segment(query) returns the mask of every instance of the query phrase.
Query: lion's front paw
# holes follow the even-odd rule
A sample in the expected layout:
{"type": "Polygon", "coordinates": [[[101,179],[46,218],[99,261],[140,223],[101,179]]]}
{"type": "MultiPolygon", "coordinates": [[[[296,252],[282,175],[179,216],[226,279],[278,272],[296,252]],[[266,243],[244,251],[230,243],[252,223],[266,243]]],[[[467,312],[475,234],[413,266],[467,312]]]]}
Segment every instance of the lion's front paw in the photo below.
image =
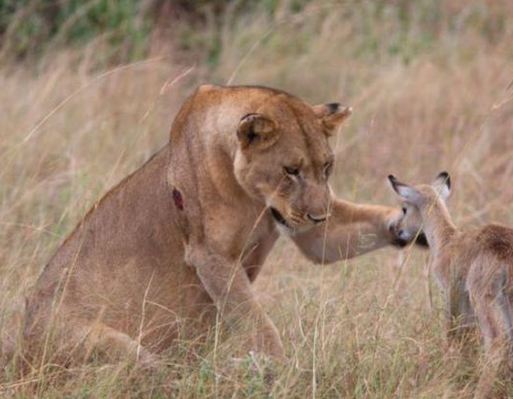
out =
{"type": "Polygon", "coordinates": [[[254,357],[263,355],[271,358],[276,361],[282,362],[286,360],[285,352],[280,337],[276,328],[274,325],[271,325],[262,330],[257,333],[253,339],[254,343],[251,347],[255,349],[250,350],[254,357]]]}

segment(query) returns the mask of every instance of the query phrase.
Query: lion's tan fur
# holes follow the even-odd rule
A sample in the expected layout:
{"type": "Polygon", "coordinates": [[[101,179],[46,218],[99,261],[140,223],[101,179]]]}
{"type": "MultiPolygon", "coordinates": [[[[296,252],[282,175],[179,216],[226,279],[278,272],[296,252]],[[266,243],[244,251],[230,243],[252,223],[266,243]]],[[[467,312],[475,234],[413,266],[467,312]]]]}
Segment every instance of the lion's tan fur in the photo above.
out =
{"type": "Polygon", "coordinates": [[[390,228],[398,218],[398,211],[388,207],[357,205],[334,199],[321,168],[333,156],[327,138],[349,113],[336,107],[313,107],[284,92],[258,87],[228,87],[202,86],[185,103],[173,123],[169,143],[140,168],[121,182],[97,202],[57,251],[42,273],[29,297],[25,325],[25,342],[32,356],[44,354],[48,337],[57,335],[66,355],[75,354],[86,356],[91,348],[105,349],[109,353],[135,354],[141,360],[152,361],[153,355],[168,347],[178,338],[207,331],[219,311],[227,325],[252,325],[247,331],[249,347],[277,357],[284,356],[278,332],[254,297],[251,285],[280,233],[268,207],[273,205],[286,218],[291,227],[289,234],[305,255],[320,263],[347,258],[387,245],[395,240],[390,228]],[[284,179],[283,164],[302,159],[305,177],[294,195],[278,189],[284,179]],[[369,235],[372,239],[361,246],[361,235],[369,235]],[[329,218],[324,224],[306,217],[329,218]]]}

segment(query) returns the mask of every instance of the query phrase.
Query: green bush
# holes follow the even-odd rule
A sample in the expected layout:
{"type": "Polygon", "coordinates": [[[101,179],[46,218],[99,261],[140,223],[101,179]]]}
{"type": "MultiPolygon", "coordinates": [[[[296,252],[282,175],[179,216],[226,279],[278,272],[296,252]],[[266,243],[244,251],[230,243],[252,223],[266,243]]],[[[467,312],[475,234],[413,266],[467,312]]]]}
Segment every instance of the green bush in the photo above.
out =
{"type": "Polygon", "coordinates": [[[104,35],[110,44],[116,47],[121,45],[125,46],[130,57],[140,51],[148,34],[150,26],[140,7],[141,2],[136,0],[119,0],[115,1],[103,0],[70,0],[59,2],[52,0],[0,0],[0,39],[4,52],[19,57],[42,54],[48,47],[83,44],[100,35],[104,35]]]}

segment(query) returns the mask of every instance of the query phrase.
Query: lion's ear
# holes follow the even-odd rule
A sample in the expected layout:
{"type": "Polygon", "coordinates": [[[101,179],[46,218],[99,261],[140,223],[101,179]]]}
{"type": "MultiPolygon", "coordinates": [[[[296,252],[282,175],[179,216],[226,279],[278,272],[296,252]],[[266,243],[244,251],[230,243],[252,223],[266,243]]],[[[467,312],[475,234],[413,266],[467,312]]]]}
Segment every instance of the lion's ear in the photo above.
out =
{"type": "Polygon", "coordinates": [[[241,120],[237,132],[237,136],[241,144],[241,149],[246,149],[250,147],[258,149],[263,149],[268,147],[275,143],[278,138],[278,134],[275,123],[268,118],[260,114],[254,113],[245,115],[241,120]]]}
{"type": "Polygon", "coordinates": [[[339,103],[331,103],[327,104],[323,104],[317,105],[313,107],[314,112],[318,118],[320,118],[327,134],[330,136],[335,133],[337,129],[352,113],[352,108],[350,107],[341,106],[339,103]]]}

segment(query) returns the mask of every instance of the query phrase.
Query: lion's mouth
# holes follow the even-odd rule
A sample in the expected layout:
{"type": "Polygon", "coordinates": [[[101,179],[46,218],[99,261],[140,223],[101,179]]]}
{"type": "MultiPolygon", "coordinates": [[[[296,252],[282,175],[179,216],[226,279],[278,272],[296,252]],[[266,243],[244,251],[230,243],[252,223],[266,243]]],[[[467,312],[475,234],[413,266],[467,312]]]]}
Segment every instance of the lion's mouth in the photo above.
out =
{"type": "Polygon", "coordinates": [[[284,226],[289,227],[289,226],[286,220],[283,216],[278,210],[273,207],[270,208],[270,209],[273,217],[276,222],[284,226]]]}

